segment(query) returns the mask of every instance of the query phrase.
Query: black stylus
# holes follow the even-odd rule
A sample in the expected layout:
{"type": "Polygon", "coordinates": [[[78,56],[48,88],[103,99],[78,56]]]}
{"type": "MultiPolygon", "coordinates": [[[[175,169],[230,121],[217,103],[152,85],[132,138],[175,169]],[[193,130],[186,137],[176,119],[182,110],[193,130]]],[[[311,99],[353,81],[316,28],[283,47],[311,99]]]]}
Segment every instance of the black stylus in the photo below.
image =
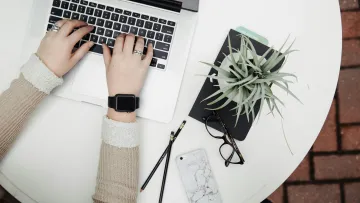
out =
{"type": "Polygon", "coordinates": [[[159,203],[162,203],[163,197],[166,181],[168,169],[171,153],[172,146],[174,141],[174,134],[172,131],[169,143],[169,148],[167,154],[165,166],[163,177],[163,179],[161,189],[159,200],[159,203]]]}

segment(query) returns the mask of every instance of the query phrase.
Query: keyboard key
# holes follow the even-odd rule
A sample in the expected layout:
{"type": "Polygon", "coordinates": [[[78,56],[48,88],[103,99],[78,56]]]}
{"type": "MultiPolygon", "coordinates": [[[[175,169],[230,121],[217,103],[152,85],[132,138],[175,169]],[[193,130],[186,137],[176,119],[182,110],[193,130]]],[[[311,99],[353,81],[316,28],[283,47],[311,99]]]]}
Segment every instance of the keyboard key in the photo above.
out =
{"type": "Polygon", "coordinates": [[[94,17],[89,17],[88,24],[94,25],[96,21],[96,18],[94,17]]]}
{"type": "Polygon", "coordinates": [[[94,41],[92,42],[97,43],[99,38],[97,35],[92,34],[90,38],[90,41],[94,41]]]}
{"type": "Polygon", "coordinates": [[[71,15],[71,12],[69,11],[64,11],[63,17],[69,19],[70,19],[71,15]]]}
{"type": "Polygon", "coordinates": [[[155,39],[159,41],[162,41],[163,39],[164,34],[158,33],[157,32],[155,39]]]}
{"type": "Polygon", "coordinates": [[[144,37],[146,36],[146,32],[148,32],[144,29],[140,29],[138,35],[144,37]]]}
{"type": "Polygon", "coordinates": [[[97,19],[97,21],[96,25],[99,26],[104,26],[104,22],[105,23],[103,19],[97,19]]]}
{"type": "Polygon", "coordinates": [[[135,13],[135,12],[131,15],[134,17],[139,18],[140,16],[140,14],[139,13],[135,13]]]}
{"type": "Polygon", "coordinates": [[[161,25],[156,23],[154,23],[153,30],[158,31],[160,31],[161,27],[161,25]]]}
{"type": "Polygon", "coordinates": [[[99,42],[97,43],[102,44],[106,44],[107,40],[108,39],[104,37],[100,37],[99,42]]]}
{"type": "Polygon", "coordinates": [[[108,29],[105,31],[105,36],[108,37],[112,37],[113,35],[113,31],[108,29]]]}
{"type": "Polygon", "coordinates": [[[175,26],[176,24],[176,23],[172,21],[168,21],[167,25],[168,24],[170,26],[175,26]]]}
{"type": "Polygon", "coordinates": [[[116,21],[120,20],[119,19],[119,14],[113,13],[112,12],[111,19],[111,20],[116,21]]]}
{"type": "Polygon", "coordinates": [[[155,58],[153,58],[150,64],[150,66],[155,67],[156,67],[157,63],[157,59],[155,58]]]}
{"type": "Polygon", "coordinates": [[[138,28],[134,27],[131,27],[130,32],[131,33],[135,35],[137,35],[138,32],[138,28]]]}
{"type": "Polygon", "coordinates": [[[135,25],[136,19],[131,17],[129,17],[128,22],[128,24],[133,25],[135,25]]]}
{"type": "MultiPolygon", "coordinates": [[[[143,54],[146,55],[147,53],[147,47],[144,47],[143,54]]],[[[146,43],[145,42],[145,44],[146,44],[146,43]]]]}
{"type": "Polygon", "coordinates": [[[86,41],[89,41],[90,37],[90,34],[86,34],[88,35],[85,35],[82,39],[86,41]]]}
{"type": "Polygon", "coordinates": [[[165,26],[166,25],[162,26],[162,28],[161,32],[169,34],[173,34],[174,30],[174,28],[173,27],[165,26]]]}
{"type": "Polygon", "coordinates": [[[154,22],[157,22],[158,20],[158,18],[154,17],[150,17],[150,20],[154,22]]]}
{"type": "Polygon", "coordinates": [[[52,24],[48,24],[47,29],[48,32],[52,27],[53,25],[52,24]]]}
{"type": "Polygon", "coordinates": [[[148,21],[146,21],[145,26],[146,29],[152,29],[153,23],[148,21]]]}
{"type": "Polygon", "coordinates": [[[136,26],[139,27],[143,27],[145,22],[143,21],[145,20],[138,19],[136,22],[136,26]]]}
{"type": "Polygon", "coordinates": [[[104,35],[105,29],[100,27],[98,27],[96,33],[96,34],[101,36],[104,35]]]}
{"type": "Polygon", "coordinates": [[[147,15],[141,15],[141,19],[148,20],[149,20],[149,16],[147,15]]]}
{"type": "Polygon", "coordinates": [[[53,15],[57,16],[62,17],[63,13],[63,10],[55,8],[52,8],[51,13],[53,15]]]}
{"type": "Polygon", "coordinates": [[[108,39],[107,44],[109,47],[114,47],[115,43],[115,40],[113,39],[108,39]]]}
{"type": "Polygon", "coordinates": [[[81,5],[79,5],[78,8],[77,12],[78,11],[80,13],[85,13],[86,7],[81,5]]]}
{"type": "Polygon", "coordinates": [[[103,54],[103,50],[101,45],[96,44],[89,50],[92,52],[100,54],[103,54]]]}
{"type": "Polygon", "coordinates": [[[116,30],[120,31],[121,25],[120,23],[114,23],[113,29],[116,30]]]}
{"type": "Polygon", "coordinates": [[[100,4],[99,3],[97,7],[100,9],[104,9],[103,10],[105,9],[105,5],[100,4]]]}
{"type": "Polygon", "coordinates": [[[155,34],[156,33],[152,31],[148,31],[147,36],[147,38],[154,39],[155,34]]]}
{"type": "Polygon", "coordinates": [[[125,15],[131,16],[131,12],[126,10],[124,12],[125,15]]]}
{"type": "Polygon", "coordinates": [[[165,69],[165,65],[161,64],[157,64],[157,68],[161,69],[165,69]]]}
{"type": "Polygon", "coordinates": [[[108,7],[107,5],[106,10],[109,11],[113,12],[114,10],[114,8],[109,6],[108,7]]]}
{"type": "Polygon", "coordinates": [[[72,0],[72,2],[77,3],[79,3],[79,0],[72,0]]]}
{"type": "Polygon", "coordinates": [[[69,3],[64,1],[63,1],[61,5],[61,8],[66,9],[68,9],[69,5],[69,3]]]}
{"type": "Polygon", "coordinates": [[[172,39],[172,36],[166,35],[165,34],[164,41],[164,42],[171,43],[172,39]]]}
{"type": "Polygon", "coordinates": [[[81,15],[80,20],[84,22],[87,22],[88,18],[89,17],[85,15],[81,15]]]}
{"type": "Polygon", "coordinates": [[[111,21],[106,21],[105,26],[106,28],[110,28],[110,30],[113,26],[113,22],[111,21]]]}
{"type": "Polygon", "coordinates": [[[63,19],[58,17],[52,16],[50,16],[49,21],[49,23],[55,24],[56,22],[61,20],[63,19]]]}
{"type": "Polygon", "coordinates": [[[56,7],[60,7],[61,3],[61,1],[59,0],[54,0],[53,2],[53,6],[56,7]]]}
{"type": "Polygon", "coordinates": [[[165,51],[169,51],[170,47],[170,44],[159,42],[157,42],[156,45],[156,47],[154,48],[165,51]]]}
{"type": "Polygon", "coordinates": [[[97,4],[92,2],[91,3],[90,1],[89,6],[92,7],[96,8],[97,4]]]}
{"type": "Polygon", "coordinates": [[[121,9],[115,9],[115,12],[121,14],[123,13],[123,10],[121,9]]]}
{"type": "MultiPolygon", "coordinates": [[[[146,47],[147,40],[148,39],[144,38],[144,44],[146,47]]],[[[146,52],[143,53],[146,54],[146,52]]]]}
{"type": "Polygon", "coordinates": [[[102,17],[106,19],[110,19],[110,12],[105,11],[104,10],[103,15],[102,17]]]}
{"type": "Polygon", "coordinates": [[[129,17],[122,15],[121,16],[119,22],[126,23],[127,22],[127,18],[129,17]]]}
{"type": "Polygon", "coordinates": [[[102,11],[98,9],[96,9],[94,15],[94,16],[99,17],[103,16],[102,15],[102,11]]]}
{"type": "Polygon", "coordinates": [[[80,3],[84,5],[88,5],[89,2],[85,0],[81,0],[80,3]]]}
{"type": "Polygon", "coordinates": [[[155,47],[155,41],[150,39],[148,39],[148,41],[146,45],[148,46],[150,43],[154,46],[152,47],[155,47]]]}
{"type": "Polygon", "coordinates": [[[74,11],[78,10],[77,9],[77,5],[72,3],[71,2],[69,10],[74,11]]]}
{"type": "Polygon", "coordinates": [[[120,32],[116,32],[115,30],[113,37],[115,40],[121,33],[120,32]]]}
{"type": "Polygon", "coordinates": [[[166,60],[168,56],[168,53],[154,49],[154,57],[159,58],[166,60]]]}
{"type": "Polygon", "coordinates": [[[122,25],[122,27],[121,31],[127,33],[129,32],[130,26],[128,25],[124,25],[126,24],[122,25]]]}
{"type": "Polygon", "coordinates": [[[79,16],[80,17],[78,13],[73,13],[71,17],[71,19],[75,20],[79,20],[79,16]]]}
{"type": "Polygon", "coordinates": [[[167,22],[167,21],[163,19],[159,19],[159,22],[162,24],[166,24],[167,22]]]}
{"type": "MultiPolygon", "coordinates": [[[[94,11],[94,9],[89,7],[87,7],[86,12],[86,14],[91,15],[93,15],[94,11]]],[[[91,3],[90,2],[90,4],[91,4],[91,3]]]]}

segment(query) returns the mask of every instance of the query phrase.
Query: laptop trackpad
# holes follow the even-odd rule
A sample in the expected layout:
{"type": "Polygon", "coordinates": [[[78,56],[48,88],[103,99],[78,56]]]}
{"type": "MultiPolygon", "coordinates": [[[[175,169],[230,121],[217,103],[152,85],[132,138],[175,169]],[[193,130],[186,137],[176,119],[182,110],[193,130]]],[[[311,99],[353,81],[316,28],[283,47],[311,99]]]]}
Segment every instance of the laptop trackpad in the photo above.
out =
{"type": "Polygon", "coordinates": [[[106,77],[105,66],[102,57],[91,53],[82,59],[82,60],[77,66],[72,88],[72,91],[75,93],[106,100],[108,95],[106,77]]]}

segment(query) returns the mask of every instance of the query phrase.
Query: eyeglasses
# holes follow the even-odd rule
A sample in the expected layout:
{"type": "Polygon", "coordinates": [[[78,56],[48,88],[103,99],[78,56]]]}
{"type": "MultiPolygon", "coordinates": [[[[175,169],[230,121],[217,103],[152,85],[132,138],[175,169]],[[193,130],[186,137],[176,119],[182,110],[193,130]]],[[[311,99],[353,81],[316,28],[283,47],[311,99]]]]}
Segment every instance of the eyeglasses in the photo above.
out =
{"type": "Polygon", "coordinates": [[[206,117],[203,117],[204,122],[205,120],[205,125],[206,129],[210,135],[214,138],[219,139],[221,139],[225,142],[220,146],[219,151],[221,156],[225,161],[225,166],[227,167],[231,164],[244,164],[245,161],[237,146],[235,141],[231,135],[230,134],[225,124],[216,111],[213,111],[212,114],[206,117]],[[218,136],[219,132],[218,132],[209,126],[212,126],[217,129],[221,129],[222,136],[218,136]]]}

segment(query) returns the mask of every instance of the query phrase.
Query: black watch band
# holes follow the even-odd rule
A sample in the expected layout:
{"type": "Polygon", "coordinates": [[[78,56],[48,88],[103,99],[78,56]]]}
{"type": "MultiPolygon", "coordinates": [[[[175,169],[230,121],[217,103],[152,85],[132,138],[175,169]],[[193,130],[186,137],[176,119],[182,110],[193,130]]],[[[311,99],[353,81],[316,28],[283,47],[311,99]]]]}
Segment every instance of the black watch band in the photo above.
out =
{"type": "Polygon", "coordinates": [[[139,108],[140,98],[135,96],[136,95],[124,94],[118,94],[112,97],[108,97],[108,107],[113,109],[118,112],[133,112],[137,109],[139,108]]]}

